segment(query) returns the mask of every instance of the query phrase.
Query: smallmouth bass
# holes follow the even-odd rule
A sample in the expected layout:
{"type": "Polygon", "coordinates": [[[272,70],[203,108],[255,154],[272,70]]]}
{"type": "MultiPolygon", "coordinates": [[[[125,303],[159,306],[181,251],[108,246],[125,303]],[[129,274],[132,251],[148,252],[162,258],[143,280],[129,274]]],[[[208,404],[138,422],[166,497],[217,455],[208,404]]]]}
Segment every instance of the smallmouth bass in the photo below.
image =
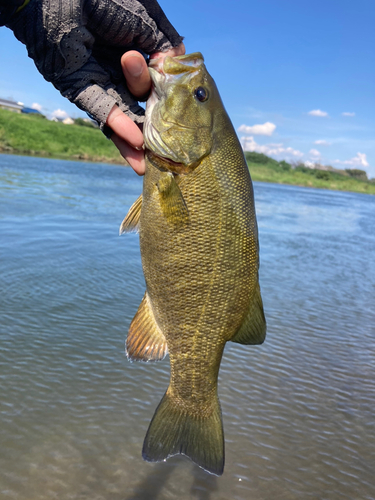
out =
{"type": "Polygon", "coordinates": [[[146,168],[142,195],[133,205],[121,225],[120,233],[139,230],[142,263],[146,284],[146,293],[130,326],[126,343],[126,352],[130,360],[149,361],[163,359],[169,352],[171,373],[169,386],[153,417],[145,438],[142,455],[149,462],[161,461],[176,454],[184,454],[209,473],[221,475],[224,469],[224,437],[220,405],[217,393],[217,382],[220,364],[225,344],[229,341],[247,345],[264,343],[266,326],[258,279],[259,257],[258,235],[252,183],[242,149],[214,82],[205,67],[201,53],[152,60],[149,67],[154,86],[147,103],[144,131],[146,151],[146,168]]]}

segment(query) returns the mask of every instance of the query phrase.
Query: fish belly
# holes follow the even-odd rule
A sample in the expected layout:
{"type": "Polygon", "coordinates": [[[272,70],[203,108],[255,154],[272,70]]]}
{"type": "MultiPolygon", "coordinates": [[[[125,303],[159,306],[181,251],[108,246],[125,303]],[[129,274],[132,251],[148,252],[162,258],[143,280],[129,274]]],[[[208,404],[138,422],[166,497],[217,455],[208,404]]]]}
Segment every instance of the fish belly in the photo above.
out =
{"type": "MultiPolygon", "coordinates": [[[[226,341],[230,340],[239,328],[247,311],[251,294],[257,283],[257,272],[258,266],[256,232],[254,225],[251,182],[246,171],[242,173],[242,181],[237,188],[228,189],[228,180],[219,174],[211,157],[207,157],[196,170],[183,178],[179,185],[188,210],[188,222],[177,227],[164,217],[159,202],[157,186],[161,171],[151,166],[147,169],[145,180],[140,226],[140,240],[142,260],[148,293],[157,322],[166,338],[171,360],[171,381],[177,386],[183,364],[187,372],[199,366],[195,371],[200,374],[204,382],[213,377],[216,381],[222,352],[226,341]]],[[[191,385],[196,383],[196,377],[189,377],[191,385]]],[[[191,388],[179,391],[188,394],[191,388]]]]}

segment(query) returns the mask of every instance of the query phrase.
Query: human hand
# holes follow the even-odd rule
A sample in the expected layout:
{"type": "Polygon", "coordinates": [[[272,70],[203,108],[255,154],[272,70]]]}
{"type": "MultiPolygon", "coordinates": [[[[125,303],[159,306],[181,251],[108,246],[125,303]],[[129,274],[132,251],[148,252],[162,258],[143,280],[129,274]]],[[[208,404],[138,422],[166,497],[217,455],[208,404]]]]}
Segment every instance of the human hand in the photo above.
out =
{"type": "MultiPolygon", "coordinates": [[[[121,154],[128,162],[138,175],[143,175],[145,172],[145,164],[143,147],[143,135],[141,130],[141,126],[136,125],[116,104],[109,113],[106,123],[114,132],[111,139],[119,150],[121,154]]],[[[151,87],[151,79],[145,59],[137,51],[129,51],[122,56],[121,63],[124,75],[130,92],[135,96],[140,98],[148,94],[151,87]]],[[[167,51],[153,54],[150,58],[165,58],[167,55],[172,57],[185,54],[185,48],[183,42],[177,47],[167,51]]]]}
{"type": "Polygon", "coordinates": [[[27,46],[28,53],[45,79],[51,82],[62,94],[96,119],[105,133],[112,136],[112,140],[137,173],[144,173],[143,135],[140,128],[144,118],[144,109],[137,104],[139,99],[146,96],[151,84],[146,62],[142,54],[154,56],[177,55],[186,53],[181,38],[169,22],[156,0],[63,0],[31,0],[20,12],[14,15],[7,24],[19,40],[27,46]]]}

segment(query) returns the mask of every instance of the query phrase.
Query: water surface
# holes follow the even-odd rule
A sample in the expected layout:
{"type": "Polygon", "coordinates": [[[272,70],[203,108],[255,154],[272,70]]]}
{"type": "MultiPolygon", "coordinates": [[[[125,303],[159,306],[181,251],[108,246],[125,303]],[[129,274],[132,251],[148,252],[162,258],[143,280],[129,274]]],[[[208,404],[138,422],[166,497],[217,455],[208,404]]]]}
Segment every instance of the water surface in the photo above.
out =
{"type": "Polygon", "coordinates": [[[324,499],[375,499],[375,341],[375,196],[254,183],[261,245],[260,279],[268,326],[267,341],[260,347],[227,344],[221,368],[219,391],[222,405],[226,442],[226,468],[221,478],[208,475],[188,460],[178,456],[158,465],[142,462],[141,445],[151,417],[169,382],[169,359],[154,364],[128,363],[124,354],[124,338],[145,290],[137,234],[118,236],[118,228],[130,205],[142,191],[142,181],[131,170],[123,167],[0,155],[0,498],[23,500],[78,499],[92,500],[191,499],[209,500],[324,499]]]}

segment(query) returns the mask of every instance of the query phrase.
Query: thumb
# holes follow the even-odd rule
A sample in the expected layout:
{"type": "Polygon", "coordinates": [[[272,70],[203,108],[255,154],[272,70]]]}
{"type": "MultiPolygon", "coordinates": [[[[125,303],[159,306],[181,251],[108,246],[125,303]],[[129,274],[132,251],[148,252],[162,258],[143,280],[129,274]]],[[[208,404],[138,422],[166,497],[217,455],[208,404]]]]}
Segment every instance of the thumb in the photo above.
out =
{"type": "Polygon", "coordinates": [[[151,80],[146,61],[140,53],[136,51],[129,51],[124,54],[121,59],[121,66],[129,89],[132,94],[138,98],[146,97],[151,87],[151,80]]]}

